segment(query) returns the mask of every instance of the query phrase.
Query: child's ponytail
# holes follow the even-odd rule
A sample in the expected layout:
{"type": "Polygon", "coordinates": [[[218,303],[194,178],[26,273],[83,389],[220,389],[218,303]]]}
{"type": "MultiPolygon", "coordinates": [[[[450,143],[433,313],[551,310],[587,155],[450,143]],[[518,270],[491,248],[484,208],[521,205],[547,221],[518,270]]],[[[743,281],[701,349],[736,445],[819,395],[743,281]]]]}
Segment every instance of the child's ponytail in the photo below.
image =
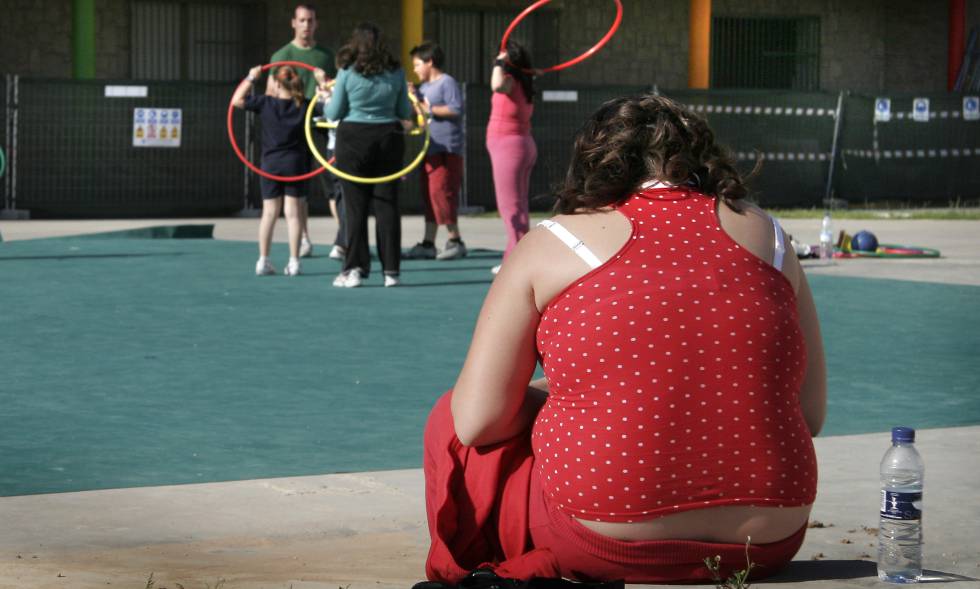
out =
{"type": "Polygon", "coordinates": [[[277,81],[287,90],[298,108],[302,107],[305,96],[305,86],[303,80],[291,66],[283,66],[277,69],[276,76],[277,81]]]}

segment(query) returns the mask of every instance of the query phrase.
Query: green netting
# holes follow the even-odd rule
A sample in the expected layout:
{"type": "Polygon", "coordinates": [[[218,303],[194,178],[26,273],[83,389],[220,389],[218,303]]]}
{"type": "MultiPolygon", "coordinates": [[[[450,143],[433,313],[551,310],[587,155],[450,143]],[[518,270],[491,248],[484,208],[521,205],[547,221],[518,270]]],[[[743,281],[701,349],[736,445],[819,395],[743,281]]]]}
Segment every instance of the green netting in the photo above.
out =
{"type": "Polygon", "coordinates": [[[824,195],[832,146],[837,96],[825,93],[809,93],[782,91],[717,91],[665,90],[664,94],[690,106],[693,110],[707,118],[719,142],[729,147],[735,154],[744,173],[752,170],[758,156],[764,160],[759,174],[749,180],[749,187],[755,199],[765,206],[807,206],[820,203],[824,195]]]}
{"type": "MultiPolygon", "coordinates": [[[[0,81],[8,107],[0,111],[0,141],[8,155],[8,172],[0,182],[0,204],[30,211],[32,216],[121,217],[228,214],[259,203],[259,180],[236,159],[227,141],[224,116],[234,83],[121,82],[147,86],[147,98],[106,98],[104,81],[18,79],[15,102],[6,87],[11,76],[0,81]],[[183,136],[180,148],[136,148],[132,146],[133,110],[140,107],[179,108],[183,110],[183,136]],[[4,118],[8,112],[17,112],[16,159],[10,155],[12,125],[4,118]]],[[[890,95],[895,115],[889,123],[874,122],[874,96],[845,96],[831,196],[854,203],[888,201],[929,202],[980,198],[980,122],[962,120],[962,95],[926,94],[934,115],[926,124],[910,120],[912,95],[890,95]]],[[[661,91],[707,117],[719,140],[733,149],[744,172],[753,168],[758,153],[763,159],[762,170],[749,184],[755,198],[765,206],[823,207],[831,158],[838,93],[669,89],[661,91]]],[[[550,208],[554,188],[564,178],[572,137],[586,117],[607,99],[652,90],[645,86],[548,88],[565,94],[559,98],[538,94],[532,128],[540,156],[531,178],[532,209],[550,208]]],[[[466,84],[466,164],[464,180],[464,204],[495,210],[492,174],[484,140],[492,92],[484,84],[466,84]]],[[[258,124],[247,125],[243,113],[234,114],[237,141],[255,160],[260,150],[258,124]]],[[[420,208],[417,170],[400,181],[402,210],[415,214],[420,208]]],[[[316,214],[327,210],[320,181],[311,184],[311,206],[316,214]]],[[[414,157],[416,145],[410,139],[405,158],[414,157]]]]}
{"type": "Polygon", "coordinates": [[[891,100],[891,121],[875,121],[875,102],[878,97],[851,95],[845,99],[842,127],[842,147],[837,169],[839,180],[835,184],[836,195],[850,202],[899,201],[914,203],[980,198],[980,122],[963,120],[963,96],[956,94],[903,94],[881,96],[891,100]],[[927,123],[912,119],[913,100],[920,97],[929,99],[930,117],[927,123]]]}

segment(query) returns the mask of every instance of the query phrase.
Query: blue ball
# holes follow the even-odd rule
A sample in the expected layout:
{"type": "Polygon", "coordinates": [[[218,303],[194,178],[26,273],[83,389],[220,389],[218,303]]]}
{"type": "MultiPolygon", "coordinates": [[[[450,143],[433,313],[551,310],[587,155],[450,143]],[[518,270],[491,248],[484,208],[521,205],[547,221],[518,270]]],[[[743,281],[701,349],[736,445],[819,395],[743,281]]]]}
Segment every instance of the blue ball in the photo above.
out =
{"type": "Polygon", "coordinates": [[[858,251],[873,252],[877,250],[879,244],[875,235],[868,231],[862,230],[854,235],[851,240],[851,248],[858,251]]]}

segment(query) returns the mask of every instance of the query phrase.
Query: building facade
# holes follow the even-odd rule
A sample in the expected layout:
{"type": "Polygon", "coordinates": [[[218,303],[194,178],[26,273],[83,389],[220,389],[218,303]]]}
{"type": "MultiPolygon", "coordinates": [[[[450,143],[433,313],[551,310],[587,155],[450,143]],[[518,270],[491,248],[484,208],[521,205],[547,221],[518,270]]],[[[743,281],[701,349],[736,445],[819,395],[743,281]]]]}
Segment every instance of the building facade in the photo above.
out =
{"type": "MultiPolygon", "coordinates": [[[[945,91],[949,58],[950,1],[894,0],[712,0],[711,88],[766,87],[835,92],[844,88],[855,93],[945,91]]],[[[15,3],[5,10],[0,49],[1,72],[34,77],[73,78],[79,11],[89,10],[94,32],[94,78],[110,80],[161,79],[220,81],[240,76],[250,64],[258,63],[291,38],[289,24],[294,2],[283,0],[65,0],[43,4],[15,3]]],[[[541,80],[553,86],[654,85],[664,88],[688,87],[690,0],[622,0],[626,17],[612,42],[587,63],[541,80]]],[[[473,83],[490,61],[503,29],[512,17],[528,4],[523,0],[423,0],[424,36],[442,41],[454,59],[446,67],[473,83]]],[[[613,17],[613,2],[590,0],[553,0],[514,34],[532,46],[539,64],[566,59],[591,46],[608,29],[613,17]]],[[[405,2],[401,0],[318,1],[321,43],[337,48],[355,24],[366,19],[378,23],[388,35],[394,50],[400,48],[405,2]]],[[[980,0],[965,0],[964,30],[980,26],[980,0]]]]}

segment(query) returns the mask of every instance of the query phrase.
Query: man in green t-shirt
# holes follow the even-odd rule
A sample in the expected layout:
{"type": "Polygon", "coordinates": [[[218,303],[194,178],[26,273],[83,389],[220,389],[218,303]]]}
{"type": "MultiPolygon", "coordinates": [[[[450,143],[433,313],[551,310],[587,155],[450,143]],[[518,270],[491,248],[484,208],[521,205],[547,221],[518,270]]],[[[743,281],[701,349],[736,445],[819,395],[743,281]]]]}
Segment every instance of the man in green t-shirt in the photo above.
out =
{"type": "MultiPolygon", "coordinates": [[[[315,35],[318,25],[315,7],[308,4],[299,4],[294,10],[291,25],[294,31],[294,38],[272,55],[270,62],[285,61],[295,61],[304,63],[323,70],[331,80],[337,73],[334,52],[316,43],[315,35]]],[[[308,203],[304,200],[303,205],[299,207],[302,236],[300,252],[302,257],[309,257],[312,252],[312,245],[309,238],[308,223],[308,203]]],[[[312,72],[303,68],[296,68],[305,85],[306,98],[312,99],[315,95],[317,85],[312,72]]],[[[330,181],[326,179],[326,174],[320,174],[319,179],[324,180],[323,187],[326,194],[335,192],[329,188],[330,181]]],[[[274,69],[267,78],[266,94],[272,94],[272,80],[275,73],[274,69]]]]}

